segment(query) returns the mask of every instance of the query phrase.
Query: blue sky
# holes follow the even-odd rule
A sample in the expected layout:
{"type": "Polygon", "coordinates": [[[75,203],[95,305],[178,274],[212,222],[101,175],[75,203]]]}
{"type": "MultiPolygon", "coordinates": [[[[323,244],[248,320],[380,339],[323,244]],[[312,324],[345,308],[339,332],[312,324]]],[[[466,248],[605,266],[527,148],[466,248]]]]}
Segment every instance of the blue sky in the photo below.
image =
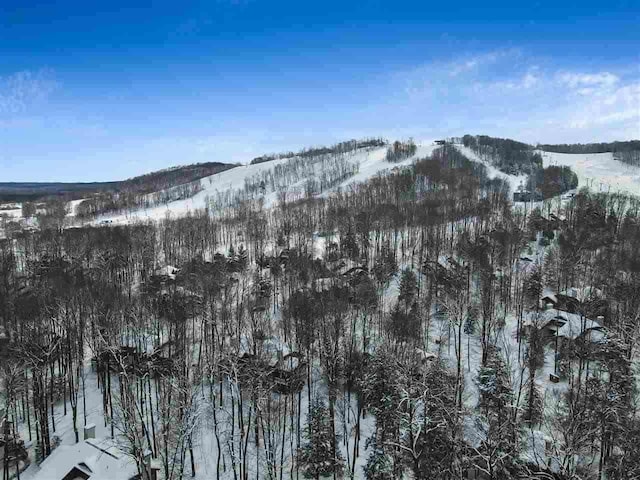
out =
{"type": "Polygon", "coordinates": [[[101,7],[86,1],[39,2],[2,0],[0,16],[0,181],[85,181],[118,179],[173,165],[204,161],[242,162],[260,154],[366,136],[429,139],[472,132],[511,137],[530,142],[582,142],[640,138],[640,5],[638,1],[580,2],[450,2],[360,1],[286,2],[253,0],[161,1],[133,3],[114,0],[101,7]]]}

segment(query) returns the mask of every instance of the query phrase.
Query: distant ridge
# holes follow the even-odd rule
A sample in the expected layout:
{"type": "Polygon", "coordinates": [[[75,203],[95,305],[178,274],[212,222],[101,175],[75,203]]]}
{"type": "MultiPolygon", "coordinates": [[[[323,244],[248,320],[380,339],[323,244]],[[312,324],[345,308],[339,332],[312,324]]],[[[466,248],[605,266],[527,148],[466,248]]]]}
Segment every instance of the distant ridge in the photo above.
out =
{"type": "Polygon", "coordinates": [[[81,198],[87,195],[109,191],[114,192],[125,192],[143,194],[190,182],[236,167],[238,164],[228,164],[217,162],[207,162],[180,166],[176,166],[130,178],[122,181],[102,182],[0,182],[0,201],[10,202],[23,201],[32,201],[54,196],[71,200],[81,198]]]}

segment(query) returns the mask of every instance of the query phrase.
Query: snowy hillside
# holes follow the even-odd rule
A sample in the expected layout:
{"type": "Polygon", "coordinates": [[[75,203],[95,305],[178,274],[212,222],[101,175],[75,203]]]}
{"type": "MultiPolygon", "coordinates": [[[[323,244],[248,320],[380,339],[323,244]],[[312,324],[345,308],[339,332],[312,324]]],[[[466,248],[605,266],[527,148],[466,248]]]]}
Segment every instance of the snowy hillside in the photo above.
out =
{"type": "Polygon", "coordinates": [[[501,178],[505,180],[509,183],[511,191],[513,192],[517,190],[519,186],[526,184],[527,179],[527,175],[518,175],[520,176],[506,174],[490,164],[478,155],[470,148],[466,147],[461,144],[455,144],[455,147],[468,158],[484,165],[487,169],[488,175],[493,178],[501,178]]]}
{"type": "Polygon", "coordinates": [[[613,153],[585,154],[570,154],[547,152],[539,152],[542,154],[544,167],[555,165],[560,166],[568,166],[577,174],[579,181],[579,188],[588,187],[594,192],[605,191],[622,193],[640,195],[640,168],[629,165],[613,158],[613,153]]]}
{"type": "MultiPolygon", "coordinates": [[[[201,179],[203,190],[190,198],[176,201],[156,207],[123,214],[101,216],[94,223],[106,222],[121,223],[137,220],[155,220],[164,218],[168,215],[175,217],[184,215],[217,203],[224,203],[235,198],[245,190],[247,185],[261,179],[273,176],[279,168],[283,170],[294,163],[306,163],[309,168],[294,182],[287,182],[286,189],[288,199],[293,200],[304,197],[305,187],[309,180],[314,180],[324,173],[322,169],[323,165],[321,157],[301,160],[296,157],[288,159],[281,159],[257,164],[241,166],[201,179]]],[[[397,163],[390,163],[384,159],[387,147],[363,150],[344,156],[346,164],[353,166],[355,173],[330,188],[321,192],[322,196],[355,183],[362,182],[385,171],[398,167],[409,165],[417,159],[430,155],[437,146],[427,142],[418,144],[416,154],[397,163]]],[[[263,199],[265,208],[277,203],[280,189],[267,186],[262,191],[250,198],[254,200],[263,199]]]]}

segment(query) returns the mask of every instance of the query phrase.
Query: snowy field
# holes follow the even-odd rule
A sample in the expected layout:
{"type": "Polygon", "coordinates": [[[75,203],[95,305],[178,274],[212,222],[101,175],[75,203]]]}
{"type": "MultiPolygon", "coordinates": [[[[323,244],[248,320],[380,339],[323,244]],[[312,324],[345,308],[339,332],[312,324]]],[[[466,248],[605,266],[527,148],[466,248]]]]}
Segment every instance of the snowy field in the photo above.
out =
{"type": "Polygon", "coordinates": [[[11,219],[16,219],[21,217],[22,213],[22,212],[21,208],[8,208],[6,209],[0,210],[0,216],[1,216],[5,215],[11,219]]]}
{"type": "Polygon", "coordinates": [[[544,167],[552,166],[568,166],[577,174],[579,181],[579,188],[586,187],[595,192],[604,192],[640,195],[640,168],[626,164],[613,158],[613,153],[587,154],[569,154],[546,152],[541,152],[544,167]]]}

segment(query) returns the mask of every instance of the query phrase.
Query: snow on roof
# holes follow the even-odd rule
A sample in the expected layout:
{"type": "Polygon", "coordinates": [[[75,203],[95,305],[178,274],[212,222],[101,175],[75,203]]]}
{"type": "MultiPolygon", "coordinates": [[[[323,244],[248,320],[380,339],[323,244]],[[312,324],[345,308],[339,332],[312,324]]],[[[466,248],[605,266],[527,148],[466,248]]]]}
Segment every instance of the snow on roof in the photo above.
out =
{"type": "Polygon", "coordinates": [[[588,330],[601,328],[601,325],[594,321],[587,318],[585,318],[578,314],[574,314],[562,311],[553,314],[555,318],[564,320],[566,322],[562,325],[558,327],[557,336],[574,339],[584,332],[588,330]]]}
{"type": "Polygon", "coordinates": [[[560,293],[562,295],[569,296],[575,298],[581,302],[594,298],[599,298],[602,296],[602,292],[600,289],[590,286],[580,288],[572,287],[560,293]]]}
{"type": "Polygon", "coordinates": [[[557,302],[557,297],[554,291],[547,287],[546,286],[543,290],[542,295],[542,299],[547,298],[548,298],[554,302],[557,302]]]}
{"type": "Polygon", "coordinates": [[[134,460],[126,456],[117,448],[113,444],[111,440],[103,439],[89,439],[74,445],[62,445],[53,450],[51,454],[40,464],[38,472],[33,476],[31,480],[62,480],[71,470],[75,468],[88,474],[90,480],[128,480],[138,473],[134,460]]]}
{"type": "Polygon", "coordinates": [[[547,299],[554,303],[557,303],[558,301],[557,297],[556,295],[552,293],[548,293],[548,294],[543,295],[542,300],[547,299]]]}
{"type": "Polygon", "coordinates": [[[596,328],[585,331],[586,333],[587,331],[589,336],[588,338],[591,343],[597,343],[595,344],[602,343],[606,343],[607,341],[607,335],[605,331],[596,327],[596,328]]]}
{"type": "Polygon", "coordinates": [[[155,271],[156,275],[166,276],[172,279],[175,279],[176,275],[179,271],[180,270],[175,267],[170,265],[166,265],[155,271]]]}
{"type": "MultiPolygon", "coordinates": [[[[557,329],[557,336],[574,339],[587,330],[598,330],[603,327],[597,322],[579,315],[553,309],[536,312],[529,312],[526,316],[524,324],[527,325],[536,324],[551,329],[557,329]]],[[[598,336],[592,336],[592,341],[600,341],[602,338],[598,336]]]]}

